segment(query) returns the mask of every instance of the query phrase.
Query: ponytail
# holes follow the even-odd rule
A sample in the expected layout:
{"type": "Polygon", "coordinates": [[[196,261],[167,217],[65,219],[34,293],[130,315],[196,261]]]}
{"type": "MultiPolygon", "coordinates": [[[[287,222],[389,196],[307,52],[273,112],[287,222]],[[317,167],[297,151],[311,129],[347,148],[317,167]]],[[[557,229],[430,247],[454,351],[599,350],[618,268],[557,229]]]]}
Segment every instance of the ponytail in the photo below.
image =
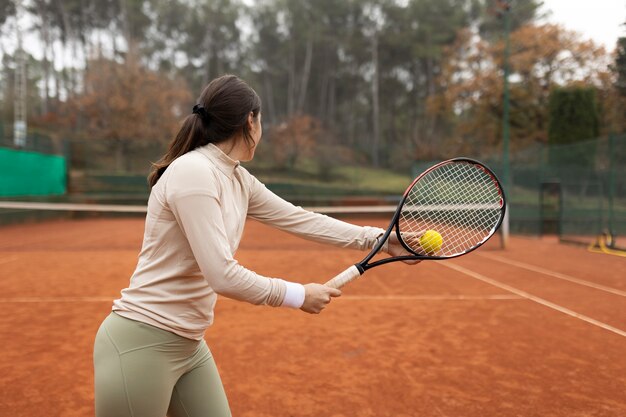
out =
{"type": "Polygon", "coordinates": [[[169,144],[167,152],[156,162],[152,164],[151,172],[148,177],[148,183],[150,188],[154,186],[158,180],[168,167],[175,159],[196,148],[205,145],[209,143],[209,138],[202,121],[195,113],[186,117],[181,128],[175,138],[169,144]]]}
{"type": "Polygon", "coordinates": [[[240,131],[243,139],[250,145],[253,141],[247,124],[248,116],[251,112],[257,118],[261,108],[261,102],[256,92],[243,81],[234,75],[225,75],[212,81],[205,87],[197,103],[193,108],[193,113],[187,116],[174,140],[170,143],[167,152],[157,162],[153,163],[148,179],[149,186],[153,187],[172,162],[177,158],[198,147],[213,143],[225,142],[240,131]]]}

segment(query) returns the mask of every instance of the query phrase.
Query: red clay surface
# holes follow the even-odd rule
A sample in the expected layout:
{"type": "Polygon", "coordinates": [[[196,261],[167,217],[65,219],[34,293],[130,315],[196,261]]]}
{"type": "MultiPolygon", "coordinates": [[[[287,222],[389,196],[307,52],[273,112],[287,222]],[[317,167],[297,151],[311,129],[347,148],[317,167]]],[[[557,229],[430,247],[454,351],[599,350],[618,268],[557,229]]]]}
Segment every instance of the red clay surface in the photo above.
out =
{"type": "MultiPolygon", "coordinates": [[[[222,298],[218,301],[215,324],[205,335],[218,363],[234,416],[250,417],[451,416],[484,417],[499,416],[626,416],[626,258],[597,254],[550,240],[512,238],[508,250],[499,250],[496,243],[453,261],[424,262],[416,266],[393,264],[373,269],[351,285],[319,317],[296,310],[254,306],[222,298]],[[470,275],[488,278],[571,311],[577,318],[482,281],[470,275]],[[586,317],[601,324],[588,323],[586,317]]],[[[0,232],[0,297],[4,312],[0,318],[0,415],[9,417],[54,416],[93,416],[92,342],[98,327],[133,271],[144,230],[142,219],[93,220],[1,227],[0,232]]],[[[360,252],[331,248],[299,239],[250,221],[237,257],[242,264],[262,274],[303,282],[323,282],[363,257],[360,252]]],[[[386,226],[385,221],[357,219],[356,223],[386,226]]]]}

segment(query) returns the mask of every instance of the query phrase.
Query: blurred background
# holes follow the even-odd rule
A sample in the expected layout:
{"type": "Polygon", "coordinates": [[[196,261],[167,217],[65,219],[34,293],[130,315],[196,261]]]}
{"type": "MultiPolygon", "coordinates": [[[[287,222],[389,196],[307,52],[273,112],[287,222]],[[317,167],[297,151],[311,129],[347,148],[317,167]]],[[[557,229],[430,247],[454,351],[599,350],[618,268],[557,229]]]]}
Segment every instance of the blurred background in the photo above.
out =
{"type": "MultiPolygon", "coordinates": [[[[458,156],[478,158],[493,167],[504,183],[509,199],[511,232],[534,235],[557,234],[564,240],[588,242],[592,237],[609,229],[615,235],[626,234],[626,38],[619,22],[626,20],[626,6],[619,0],[595,1],[593,11],[573,2],[526,0],[75,0],[1,0],[0,15],[0,197],[4,200],[90,203],[145,204],[149,191],[146,181],[151,162],[159,159],[206,82],[225,73],[237,74],[255,88],[263,100],[264,142],[248,169],[281,196],[303,205],[389,204],[398,199],[411,177],[438,160],[458,156]],[[584,23],[599,25],[602,36],[591,36],[584,23]],[[583,15],[577,28],[562,21],[583,15]]],[[[19,221],[24,211],[13,209],[3,222],[19,221]]]]}

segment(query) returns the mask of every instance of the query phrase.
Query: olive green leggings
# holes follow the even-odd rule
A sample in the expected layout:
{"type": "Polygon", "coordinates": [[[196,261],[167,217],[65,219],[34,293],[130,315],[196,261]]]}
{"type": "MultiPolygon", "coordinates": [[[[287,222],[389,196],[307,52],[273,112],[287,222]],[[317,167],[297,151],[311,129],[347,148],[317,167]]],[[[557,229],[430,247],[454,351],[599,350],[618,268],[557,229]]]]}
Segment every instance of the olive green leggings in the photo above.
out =
{"type": "Polygon", "coordinates": [[[96,336],[94,347],[95,393],[96,417],[205,417],[225,417],[231,415],[224,389],[213,358],[205,341],[195,341],[158,328],[111,313],[103,322],[96,336]]]}

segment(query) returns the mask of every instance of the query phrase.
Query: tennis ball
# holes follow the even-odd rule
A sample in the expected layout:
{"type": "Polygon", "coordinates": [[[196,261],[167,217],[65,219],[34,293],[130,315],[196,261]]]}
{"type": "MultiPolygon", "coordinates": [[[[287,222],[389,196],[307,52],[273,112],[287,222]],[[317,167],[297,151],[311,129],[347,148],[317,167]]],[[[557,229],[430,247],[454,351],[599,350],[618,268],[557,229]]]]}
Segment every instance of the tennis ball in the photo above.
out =
{"type": "Polygon", "coordinates": [[[436,254],[441,248],[443,243],[443,239],[440,233],[434,230],[428,230],[421,236],[419,241],[420,245],[427,254],[432,255],[436,254]]]}

